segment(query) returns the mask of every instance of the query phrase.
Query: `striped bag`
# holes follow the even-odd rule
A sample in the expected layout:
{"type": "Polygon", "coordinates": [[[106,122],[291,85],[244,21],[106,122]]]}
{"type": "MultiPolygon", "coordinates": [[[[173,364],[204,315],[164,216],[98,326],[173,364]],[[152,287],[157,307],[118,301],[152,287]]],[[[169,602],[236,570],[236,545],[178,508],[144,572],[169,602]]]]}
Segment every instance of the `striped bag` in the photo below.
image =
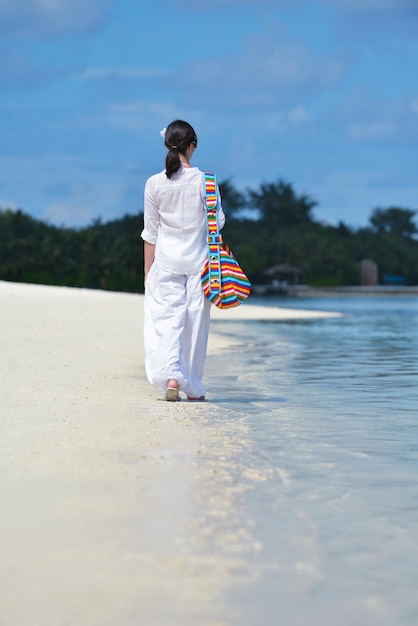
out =
{"type": "Polygon", "coordinates": [[[215,306],[222,309],[231,308],[239,305],[247,298],[251,290],[250,282],[234,257],[228,246],[222,241],[222,237],[219,232],[217,214],[217,192],[215,175],[207,172],[204,175],[204,190],[207,220],[207,232],[208,256],[201,277],[204,294],[215,306]]]}

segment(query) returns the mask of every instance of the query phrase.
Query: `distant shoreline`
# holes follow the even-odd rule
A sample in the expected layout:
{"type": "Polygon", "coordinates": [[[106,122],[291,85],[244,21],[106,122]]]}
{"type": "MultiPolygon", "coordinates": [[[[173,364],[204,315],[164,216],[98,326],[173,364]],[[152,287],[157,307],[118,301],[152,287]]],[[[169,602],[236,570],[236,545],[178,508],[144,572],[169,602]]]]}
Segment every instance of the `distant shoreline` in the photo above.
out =
{"type": "Polygon", "coordinates": [[[285,298],[339,297],[360,296],[371,296],[375,297],[386,296],[418,296],[418,286],[352,286],[330,287],[310,287],[305,285],[289,286],[285,292],[276,291],[272,291],[270,286],[253,286],[253,295],[266,297],[273,296],[279,296],[285,298]]]}

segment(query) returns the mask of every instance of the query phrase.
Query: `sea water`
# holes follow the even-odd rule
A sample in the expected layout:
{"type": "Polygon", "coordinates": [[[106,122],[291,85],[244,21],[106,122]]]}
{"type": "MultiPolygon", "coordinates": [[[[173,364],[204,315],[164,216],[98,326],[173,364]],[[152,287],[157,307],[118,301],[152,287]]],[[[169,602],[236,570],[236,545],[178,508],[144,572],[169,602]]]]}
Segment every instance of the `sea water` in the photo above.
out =
{"type": "Polygon", "coordinates": [[[227,319],[211,323],[214,331],[238,342],[232,349],[208,360],[207,377],[212,417],[224,443],[210,452],[223,478],[216,478],[213,489],[225,496],[222,505],[231,511],[228,524],[219,513],[214,535],[225,538],[223,544],[213,539],[213,550],[236,559],[236,572],[240,572],[225,589],[226,624],[269,626],[350,626],[415,626],[418,622],[418,297],[379,297],[254,300],[255,304],[342,312],[343,317],[281,322],[234,322],[227,319]],[[225,452],[225,440],[229,442],[229,452],[225,452]],[[227,540],[235,532],[235,541],[227,540]]]}

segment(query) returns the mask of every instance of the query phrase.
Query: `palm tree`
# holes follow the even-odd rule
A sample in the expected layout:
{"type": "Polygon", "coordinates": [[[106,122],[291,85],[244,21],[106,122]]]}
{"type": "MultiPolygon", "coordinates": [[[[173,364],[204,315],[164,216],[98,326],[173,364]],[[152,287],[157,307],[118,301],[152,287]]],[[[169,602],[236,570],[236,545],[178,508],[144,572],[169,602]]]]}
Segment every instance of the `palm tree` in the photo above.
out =
{"type": "Polygon", "coordinates": [[[251,190],[247,191],[250,201],[250,207],[259,211],[261,220],[269,227],[277,225],[284,226],[290,226],[311,223],[313,219],[311,213],[317,202],[305,194],[299,195],[294,191],[292,184],[280,180],[276,183],[266,184],[261,184],[259,192],[251,190]]]}

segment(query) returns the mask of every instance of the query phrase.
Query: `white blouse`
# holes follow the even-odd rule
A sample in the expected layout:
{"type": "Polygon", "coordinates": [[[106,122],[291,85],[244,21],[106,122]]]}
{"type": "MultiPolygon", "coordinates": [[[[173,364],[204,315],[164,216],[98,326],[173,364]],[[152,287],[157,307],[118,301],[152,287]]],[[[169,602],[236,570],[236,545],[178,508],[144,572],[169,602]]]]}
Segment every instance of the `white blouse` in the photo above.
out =
{"type": "MultiPolygon", "coordinates": [[[[169,179],[164,171],[150,177],[146,182],[144,194],[144,228],[140,236],[146,241],[156,245],[155,254],[155,263],[163,270],[178,274],[191,274],[201,271],[207,255],[206,222],[206,210],[204,196],[204,185],[202,172],[196,167],[182,168],[169,179]]],[[[225,217],[221,203],[220,195],[218,189],[218,225],[220,230],[224,225],[225,217]]]]}

